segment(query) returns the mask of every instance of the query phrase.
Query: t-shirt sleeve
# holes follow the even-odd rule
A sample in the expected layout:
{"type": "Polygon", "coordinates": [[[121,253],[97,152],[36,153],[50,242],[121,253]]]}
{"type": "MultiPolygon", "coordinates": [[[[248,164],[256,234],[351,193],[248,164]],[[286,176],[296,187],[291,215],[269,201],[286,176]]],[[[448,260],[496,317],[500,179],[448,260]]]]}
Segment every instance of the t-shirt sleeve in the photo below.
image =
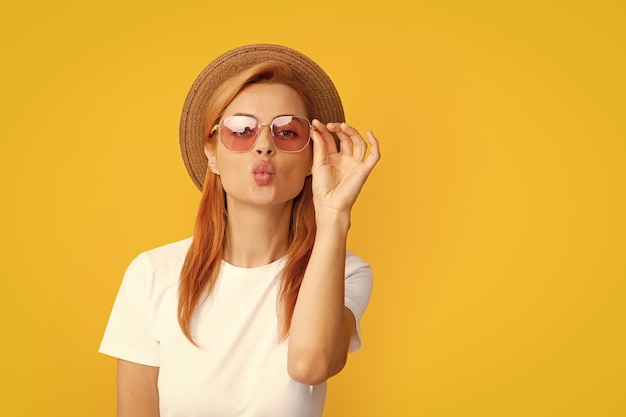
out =
{"type": "Polygon", "coordinates": [[[153,323],[153,312],[151,298],[153,283],[153,276],[149,258],[145,254],[141,254],[131,262],[126,271],[113,306],[100,346],[99,352],[121,359],[145,365],[159,366],[159,342],[155,338],[152,331],[153,323]]]}
{"type": "Polygon", "coordinates": [[[355,352],[361,347],[361,339],[360,320],[369,302],[372,290],[372,285],[373,281],[371,267],[364,260],[348,251],[346,255],[345,282],[345,305],[354,315],[356,322],[356,330],[350,341],[349,348],[349,352],[355,352]]]}

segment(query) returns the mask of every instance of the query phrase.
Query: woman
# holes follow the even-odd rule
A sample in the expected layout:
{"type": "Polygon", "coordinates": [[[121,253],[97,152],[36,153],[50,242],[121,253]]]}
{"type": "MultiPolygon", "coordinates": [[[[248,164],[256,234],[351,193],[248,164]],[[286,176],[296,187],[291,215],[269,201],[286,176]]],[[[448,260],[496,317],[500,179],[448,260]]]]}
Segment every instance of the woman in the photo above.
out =
{"type": "Polygon", "coordinates": [[[368,132],[370,151],[357,131],[344,123],[340,99],[330,79],[313,61],[296,51],[279,45],[259,44],[236,48],[215,59],[199,76],[188,95],[181,121],[181,147],[185,163],[194,182],[203,189],[193,238],[142,253],[128,266],[99,350],[118,359],[118,416],[274,416],[322,416],[327,379],[342,370],[348,353],[360,347],[358,324],[372,292],[370,265],[345,249],[351,208],[379,156],[377,140],[368,132]]]}

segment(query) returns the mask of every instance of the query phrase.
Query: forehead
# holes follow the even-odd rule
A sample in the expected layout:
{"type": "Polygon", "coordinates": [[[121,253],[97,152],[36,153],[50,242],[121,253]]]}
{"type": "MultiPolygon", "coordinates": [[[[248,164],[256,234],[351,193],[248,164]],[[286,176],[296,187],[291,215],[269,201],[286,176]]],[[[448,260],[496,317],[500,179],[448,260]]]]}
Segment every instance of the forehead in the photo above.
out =
{"type": "Polygon", "coordinates": [[[239,113],[250,114],[262,120],[267,120],[280,115],[296,115],[306,117],[307,113],[305,105],[300,95],[292,88],[283,84],[258,83],[245,87],[224,110],[223,116],[227,116],[239,113]]]}

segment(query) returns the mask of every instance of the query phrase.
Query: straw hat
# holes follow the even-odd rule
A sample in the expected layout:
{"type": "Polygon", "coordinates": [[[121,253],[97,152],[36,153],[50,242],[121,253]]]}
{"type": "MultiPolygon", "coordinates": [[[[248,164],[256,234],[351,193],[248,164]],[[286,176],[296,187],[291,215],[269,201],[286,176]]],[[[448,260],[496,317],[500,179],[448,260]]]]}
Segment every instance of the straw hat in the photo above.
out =
{"type": "Polygon", "coordinates": [[[332,81],[319,65],[303,54],[295,50],[284,46],[272,44],[252,44],[239,47],[228,51],[219,56],[208,65],[199,75],[193,84],[184,104],[180,125],[180,144],[183,159],[189,174],[198,188],[202,190],[207,168],[207,159],[204,152],[203,124],[208,101],[215,89],[230,77],[256,64],[271,60],[284,62],[290,66],[299,80],[309,87],[313,94],[314,105],[319,116],[319,120],[325,123],[345,121],[342,104],[338,93],[332,81]]]}

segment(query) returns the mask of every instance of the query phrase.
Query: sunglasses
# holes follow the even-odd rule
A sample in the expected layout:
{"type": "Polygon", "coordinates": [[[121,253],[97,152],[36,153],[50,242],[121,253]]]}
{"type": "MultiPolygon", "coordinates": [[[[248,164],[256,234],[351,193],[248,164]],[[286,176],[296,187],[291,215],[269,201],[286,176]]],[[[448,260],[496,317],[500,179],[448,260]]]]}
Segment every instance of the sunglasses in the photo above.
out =
{"type": "Polygon", "coordinates": [[[245,115],[233,115],[223,119],[212,128],[211,137],[217,129],[218,130],[220,139],[224,146],[228,149],[235,152],[245,152],[251,150],[256,144],[260,131],[263,126],[269,126],[271,135],[277,148],[284,152],[294,153],[302,151],[309,144],[311,132],[314,128],[309,120],[303,117],[286,115],[277,117],[270,123],[259,123],[257,119],[251,116],[245,115]]]}

